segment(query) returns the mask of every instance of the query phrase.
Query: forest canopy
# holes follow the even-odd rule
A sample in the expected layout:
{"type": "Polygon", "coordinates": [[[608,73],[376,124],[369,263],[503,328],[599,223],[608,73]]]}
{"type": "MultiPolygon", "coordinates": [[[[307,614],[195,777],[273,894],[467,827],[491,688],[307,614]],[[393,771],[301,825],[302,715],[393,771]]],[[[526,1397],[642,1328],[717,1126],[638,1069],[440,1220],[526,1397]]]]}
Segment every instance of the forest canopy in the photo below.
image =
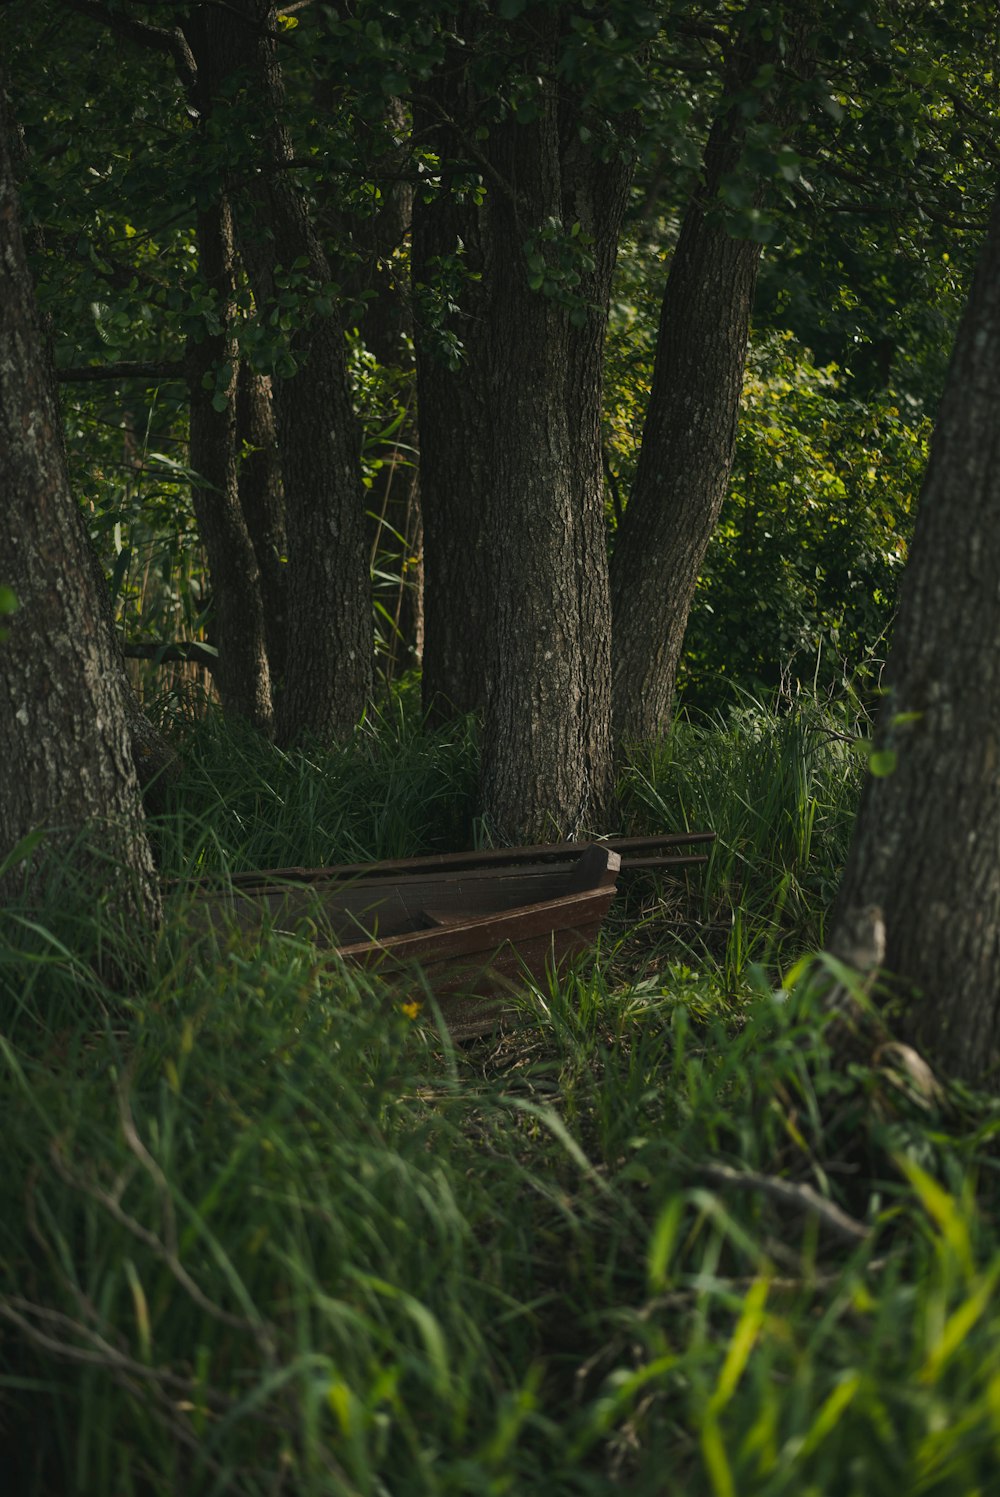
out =
{"type": "Polygon", "coordinates": [[[990,22],[984,7],[557,4],[190,6],[79,1],[5,11],[22,213],[66,418],[71,478],[108,576],[125,645],[207,662],[224,707],[284,741],[348,732],[377,690],[422,662],[425,706],[440,716],[476,708],[514,771],[486,766],[484,813],[508,834],[550,815],[567,827],[601,811],[616,741],[649,736],[669,721],[676,682],[694,705],[716,707],[730,692],[849,680],[883,652],[945,362],[991,192],[990,81],[976,61],[990,22]],[[570,748],[540,727],[559,710],[579,743],[568,779],[551,768],[570,748]]]}

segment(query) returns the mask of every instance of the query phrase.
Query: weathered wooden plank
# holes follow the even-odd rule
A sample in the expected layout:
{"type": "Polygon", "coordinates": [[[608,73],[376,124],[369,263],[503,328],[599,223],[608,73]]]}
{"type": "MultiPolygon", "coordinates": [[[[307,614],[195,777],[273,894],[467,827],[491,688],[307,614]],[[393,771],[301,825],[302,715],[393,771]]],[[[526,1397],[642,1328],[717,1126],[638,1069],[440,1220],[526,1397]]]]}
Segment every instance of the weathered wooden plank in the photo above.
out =
{"type": "MultiPolygon", "coordinates": [[[[599,846],[616,852],[622,857],[626,872],[634,857],[652,855],[656,849],[688,846],[714,840],[716,833],[708,832],[667,833],[642,837],[602,839],[591,844],[572,842],[428,855],[405,859],[314,867],[294,866],[240,872],[230,875],[233,886],[241,886],[285,882],[308,883],[361,878],[387,878],[446,872],[478,871],[486,875],[516,866],[535,863],[543,865],[578,857],[586,846],[599,846]]],[[[204,886],[218,881],[218,875],[207,874],[196,881],[204,886]]]]}
{"type": "Polygon", "coordinates": [[[614,895],[621,858],[607,847],[585,846],[561,861],[498,869],[441,870],[379,879],[330,880],[306,885],[278,884],[198,892],[193,918],[223,931],[234,923],[248,932],[269,924],[278,929],[306,933],[321,946],[336,946],[344,961],[398,975],[418,964],[434,992],[492,994],[525,974],[542,981],[549,965],[559,965],[594,942],[614,895]]]}

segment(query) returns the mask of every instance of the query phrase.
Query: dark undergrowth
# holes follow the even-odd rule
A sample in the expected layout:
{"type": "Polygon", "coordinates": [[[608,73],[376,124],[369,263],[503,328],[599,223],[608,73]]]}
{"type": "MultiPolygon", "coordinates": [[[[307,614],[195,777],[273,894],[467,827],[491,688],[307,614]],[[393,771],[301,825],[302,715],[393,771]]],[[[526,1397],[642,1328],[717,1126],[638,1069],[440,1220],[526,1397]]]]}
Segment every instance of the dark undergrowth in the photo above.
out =
{"type": "MultiPolygon", "coordinates": [[[[171,893],[156,950],[133,952],[133,987],[112,989],[95,976],[94,952],[126,942],[62,876],[45,910],[11,907],[0,915],[0,1067],[7,1165],[0,1186],[0,1434],[17,1496],[464,1494],[966,1494],[991,1491],[1000,1454],[996,1102],[953,1088],[932,1103],[879,1058],[835,1067],[820,1004],[824,918],[847,843],[863,758],[851,745],[855,726],[812,705],[778,715],[749,703],[723,722],[678,725],[666,744],[637,757],[621,788],[621,830],[715,829],[710,863],[683,882],[647,880],[626,887],[594,960],[520,1002],[520,1024],[460,1046],[433,1019],[410,1020],[403,992],[388,993],[298,937],[208,937],[192,926],[183,891],[171,893]]],[[[401,710],[336,753],[279,754],[210,720],[186,735],[174,809],[154,828],[165,874],[402,855],[474,841],[475,744],[471,729],[430,737],[401,710]]]]}

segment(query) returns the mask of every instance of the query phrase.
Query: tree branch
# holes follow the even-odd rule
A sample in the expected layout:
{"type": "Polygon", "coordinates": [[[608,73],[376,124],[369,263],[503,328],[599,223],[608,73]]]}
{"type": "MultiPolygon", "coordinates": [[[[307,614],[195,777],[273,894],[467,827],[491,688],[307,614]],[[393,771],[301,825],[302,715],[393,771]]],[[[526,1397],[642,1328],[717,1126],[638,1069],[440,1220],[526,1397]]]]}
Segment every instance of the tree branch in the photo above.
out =
{"type": "Polygon", "coordinates": [[[816,1215],[837,1237],[852,1242],[866,1241],[871,1235],[870,1228],[848,1215],[834,1203],[822,1196],[810,1185],[796,1183],[753,1171],[742,1171],[725,1165],[698,1163],[696,1172],[713,1184],[744,1190],[759,1190],[777,1200],[798,1210],[816,1215]]]}
{"type": "Polygon", "coordinates": [[[136,379],[182,381],[186,379],[186,366],[183,360],[159,361],[143,361],[139,360],[88,366],[72,366],[55,370],[57,379],[60,383],[89,383],[101,381],[136,379]]]}
{"type": "Polygon", "coordinates": [[[64,5],[108,27],[117,33],[148,49],[166,53],[173,57],[182,84],[189,97],[194,89],[197,77],[197,67],[194,56],[181,28],[166,29],[107,9],[99,0],[61,0],[64,5]]]}
{"type": "Polygon", "coordinates": [[[214,672],[218,665],[218,651],[212,646],[197,641],[181,642],[122,643],[122,652],[127,658],[146,659],[158,665],[167,662],[196,663],[214,672]]]}
{"type": "Polygon", "coordinates": [[[446,126],[452,130],[468,155],[497,186],[504,195],[516,208],[522,205],[522,196],[513,183],[503,176],[458,121],[433,96],[413,94],[412,102],[433,111],[437,117],[435,124],[446,126]]]}

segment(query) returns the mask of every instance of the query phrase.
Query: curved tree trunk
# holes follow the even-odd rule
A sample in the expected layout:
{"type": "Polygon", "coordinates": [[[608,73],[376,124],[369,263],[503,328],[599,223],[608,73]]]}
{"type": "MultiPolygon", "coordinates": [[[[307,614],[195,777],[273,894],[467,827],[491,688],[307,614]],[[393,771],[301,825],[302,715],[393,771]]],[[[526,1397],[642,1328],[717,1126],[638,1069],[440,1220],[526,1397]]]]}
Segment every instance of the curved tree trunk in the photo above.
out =
{"type": "MultiPolygon", "coordinates": [[[[725,79],[723,103],[706,145],[701,183],[687,207],[669,272],[661,310],[653,382],[634,487],[617,532],[610,568],[613,620],[613,727],[618,755],[632,742],[654,739],[668,728],[685,630],[701,565],[727,490],[734,455],[747,344],[761,248],[757,242],[735,238],[728,232],[718,190],[739,164],[747,134],[747,92],[763,64],[776,58],[772,31],[737,38],[725,79]]],[[[787,37],[782,65],[792,78],[807,65],[810,8],[804,8],[787,37]]],[[[783,124],[788,106],[780,72],[777,93],[763,104],[764,117],[783,124]]]]}
{"type": "Polygon", "coordinates": [[[859,911],[880,906],[886,934],[884,965],[912,988],[916,999],[904,1016],[905,1027],[935,1065],[971,1081],[996,1080],[1000,1063],[1000,651],[1000,270],[1000,203],[999,198],[958,335],[936,427],[890,651],[874,767],[884,772],[868,777],[833,921],[835,935],[856,925],[859,911]]]}
{"type": "MultiPolygon", "coordinates": [[[[0,695],[0,853],[5,855],[34,828],[46,826],[54,839],[70,846],[82,831],[98,854],[90,867],[116,919],[149,924],[159,916],[159,900],[126,719],[124,683],[101,613],[79,513],[69,490],[57,406],[52,389],[20,229],[3,86],[0,79],[0,493],[0,581],[14,589],[19,605],[0,650],[4,687],[0,695]]],[[[25,867],[18,865],[3,880],[9,889],[23,883],[25,867]]]]}
{"type": "Polygon", "coordinates": [[[617,752],[635,741],[653,738],[667,729],[687,621],[701,565],[727,490],[734,452],[750,319],[761,247],[753,241],[733,239],[713,205],[722,176],[738,161],[746,126],[734,110],[715,123],[706,149],[703,186],[688,206],[670,268],[661,309],[653,383],[634,486],[616,535],[611,563],[613,626],[613,722],[617,752]]]}

